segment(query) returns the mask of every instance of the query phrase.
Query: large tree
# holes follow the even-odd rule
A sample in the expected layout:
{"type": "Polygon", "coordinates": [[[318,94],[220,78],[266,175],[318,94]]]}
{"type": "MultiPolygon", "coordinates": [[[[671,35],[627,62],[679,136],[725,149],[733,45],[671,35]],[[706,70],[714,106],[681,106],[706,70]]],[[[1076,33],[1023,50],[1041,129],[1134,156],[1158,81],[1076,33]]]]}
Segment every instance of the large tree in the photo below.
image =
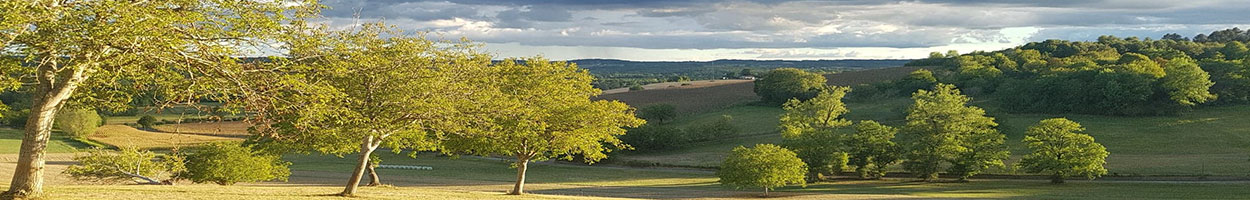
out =
{"type": "Polygon", "coordinates": [[[381,23],[368,23],[357,29],[338,31],[311,31],[300,41],[292,41],[292,54],[305,59],[280,62],[293,78],[285,79],[290,83],[273,98],[280,105],[270,110],[270,126],[260,139],[285,150],[312,151],[340,155],[358,153],[356,165],[341,195],[348,196],[354,195],[363,176],[370,166],[371,154],[380,147],[388,148],[397,153],[404,150],[423,151],[437,150],[443,134],[457,132],[470,120],[474,119],[473,105],[480,104],[474,99],[484,99],[482,88],[491,56],[473,51],[474,44],[464,42],[430,40],[421,35],[406,34],[381,23]]]}
{"type": "Polygon", "coordinates": [[[524,181],[529,162],[557,158],[571,160],[576,156],[590,164],[606,157],[605,151],[610,151],[610,147],[625,148],[617,137],[626,133],[624,127],[637,127],[646,121],[636,118],[628,105],[617,101],[595,100],[589,99],[601,93],[590,85],[593,78],[587,71],[567,62],[552,62],[542,58],[530,58],[522,61],[508,60],[492,65],[493,95],[488,102],[480,105],[492,110],[491,114],[485,117],[486,123],[477,125],[470,133],[450,135],[444,146],[451,152],[465,152],[478,155],[497,155],[512,156],[516,158],[514,165],[517,171],[517,179],[511,194],[523,194],[524,181]]]}
{"type": "Polygon", "coordinates": [[[997,131],[994,118],[985,116],[985,111],[977,107],[965,105],[971,99],[963,95],[951,84],[938,84],[933,91],[921,90],[913,94],[914,104],[908,109],[907,122],[902,131],[905,162],[903,167],[928,181],[936,180],[943,166],[949,166],[947,171],[965,179],[989,167],[1002,165],[1008,154],[1004,145],[1005,135],[997,131]]]}
{"type": "Polygon", "coordinates": [[[241,97],[247,94],[237,92],[251,87],[239,76],[253,70],[232,56],[247,54],[246,48],[264,46],[289,27],[285,23],[311,14],[319,6],[313,1],[168,0],[160,1],[100,0],[91,1],[23,0],[0,2],[0,48],[4,49],[0,58],[5,60],[0,85],[7,89],[25,85],[31,87],[31,107],[15,172],[9,190],[2,195],[6,198],[22,198],[42,193],[45,151],[54,117],[66,103],[82,103],[102,107],[123,107],[136,92],[126,90],[158,90],[168,101],[187,102],[207,98],[241,97]]]}
{"type": "Polygon", "coordinates": [[[1093,137],[1083,133],[1084,129],[1080,124],[1065,118],[1054,118],[1041,121],[1037,124],[1028,128],[1023,142],[1030,149],[1032,153],[1025,155],[1018,164],[1021,168],[1030,173],[1049,173],[1052,183],[1063,183],[1066,177],[1075,176],[1084,176],[1091,179],[1107,173],[1107,171],[1103,166],[1105,162],[1105,158],[1109,155],[1104,146],[1095,142],[1093,137]]]}
{"type": "Polygon", "coordinates": [[[781,68],[770,71],[764,74],[755,81],[754,91],[757,95],[761,96],[763,101],[775,105],[784,103],[791,99],[797,98],[803,100],[814,97],[822,88],[826,87],[826,80],[824,76],[794,68],[781,68]]]}
{"type": "Polygon", "coordinates": [[[786,112],[780,117],[780,128],[784,141],[782,146],[794,150],[798,155],[809,167],[808,178],[814,180],[819,179],[820,175],[833,175],[840,172],[845,165],[845,149],[842,144],[846,138],[836,130],[853,124],[842,116],[849,112],[841,100],[850,89],[846,87],[832,87],[822,90],[816,97],[803,101],[796,99],[791,99],[783,107],[786,112]]]}

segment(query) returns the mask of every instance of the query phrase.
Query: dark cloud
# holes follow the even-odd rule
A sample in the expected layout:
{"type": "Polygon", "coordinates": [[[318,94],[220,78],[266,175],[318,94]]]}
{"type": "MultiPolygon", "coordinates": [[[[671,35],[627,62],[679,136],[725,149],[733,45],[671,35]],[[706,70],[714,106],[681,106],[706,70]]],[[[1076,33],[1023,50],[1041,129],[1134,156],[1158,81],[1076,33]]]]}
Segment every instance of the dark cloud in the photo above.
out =
{"type": "MultiPolygon", "coordinates": [[[[358,10],[362,18],[385,18],[389,21],[411,23],[399,25],[410,29],[470,38],[491,43],[516,43],[531,45],[629,47],[661,49],[882,47],[903,48],[931,47],[967,43],[1017,43],[1026,38],[1031,40],[1056,38],[1084,40],[1107,34],[1157,37],[1168,32],[1190,33],[1207,32],[1249,22],[1250,4],[1235,0],[1193,1],[1147,0],[908,0],[894,1],[860,0],[527,0],[388,0],[362,1],[332,0],[323,2],[334,8],[323,13],[330,18],[351,18],[358,10]],[[1028,35],[1008,35],[999,31],[1013,27],[1032,27],[1040,30],[1028,35]]],[[[806,56],[791,52],[791,56],[806,56]]]]}

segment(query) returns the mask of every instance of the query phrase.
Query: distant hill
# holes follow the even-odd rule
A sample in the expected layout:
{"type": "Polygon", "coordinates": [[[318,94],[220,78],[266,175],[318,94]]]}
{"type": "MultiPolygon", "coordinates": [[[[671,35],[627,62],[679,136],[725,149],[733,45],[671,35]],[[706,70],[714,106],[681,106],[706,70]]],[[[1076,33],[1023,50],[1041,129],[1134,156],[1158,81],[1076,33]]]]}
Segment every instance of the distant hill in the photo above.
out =
{"type": "Polygon", "coordinates": [[[632,61],[609,59],[582,59],[578,60],[568,60],[596,76],[595,86],[602,89],[610,89],[664,82],[673,82],[685,80],[707,80],[741,76],[745,69],[752,74],[758,74],[777,68],[797,68],[814,72],[838,72],[901,66],[914,60],[801,60],[797,61],[785,60],[725,60],[703,61],[632,61]]]}
{"type": "Polygon", "coordinates": [[[789,60],[725,60],[703,61],[632,61],[612,59],[578,59],[569,61],[596,74],[623,73],[640,74],[644,73],[651,74],[684,74],[694,72],[714,71],[733,72],[748,68],[761,72],[769,69],[786,67],[793,68],[826,70],[875,68],[899,66],[914,60],[906,59],[887,59],[879,60],[865,59],[843,60],[801,60],[797,61],[789,60]]]}

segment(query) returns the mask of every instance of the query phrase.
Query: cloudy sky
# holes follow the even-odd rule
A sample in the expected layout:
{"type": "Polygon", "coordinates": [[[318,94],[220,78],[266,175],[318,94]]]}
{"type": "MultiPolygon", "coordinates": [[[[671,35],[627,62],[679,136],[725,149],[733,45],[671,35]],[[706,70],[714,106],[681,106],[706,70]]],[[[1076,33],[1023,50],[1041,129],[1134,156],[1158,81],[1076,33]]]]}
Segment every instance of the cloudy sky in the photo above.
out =
{"type": "Polygon", "coordinates": [[[1044,39],[1094,40],[1100,35],[1134,36],[1157,38],[1166,33],[1180,33],[1186,37],[1232,27],[1250,28],[1250,0],[907,0],[885,1],[859,0],[794,1],[786,0],[415,0],[330,0],[322,2],[332,8],[324,12],[326,23],[342,28],[361,22],[384,21],[409,31],[422,32],[445,38],[465,37],[486,44],[485,49],[499,57],[511,57],[541,55],[554,59],[608,58],[634,60],[801,59],[838,59],[921,58],[934,51],[958,50],[962,52],[977,50],[997,50],[1044,39]]]}

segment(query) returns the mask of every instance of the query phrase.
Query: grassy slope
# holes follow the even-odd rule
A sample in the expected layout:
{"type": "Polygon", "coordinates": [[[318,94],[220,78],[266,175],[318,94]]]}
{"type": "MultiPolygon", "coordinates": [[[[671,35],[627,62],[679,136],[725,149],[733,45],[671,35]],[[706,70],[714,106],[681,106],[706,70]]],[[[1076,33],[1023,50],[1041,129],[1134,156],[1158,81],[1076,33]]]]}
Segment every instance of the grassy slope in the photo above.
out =
{"type": "MultiPolygon", "coordinates": [[[[20,152],[21,139],[23,138],[22,130],[6,128],[0,128],[0,154],[16,154],[20,152]]],[[[60,153],[75,152],[77,148],[84,148],[90,146],[62,136],[61,134],[54,133],[52,138],[49,142],[46,152],[51,153],[60,153]]]]}
{"type": "MultiPolygon", "coordinates": [[[[1008,135],[1008,145],[1014,156],[1026,154],[1027,150],[1020,142],[1027,127],[1045,118],[1066,117],[1083,124],[1091,135],[1111,152],[1107,166],[1111,173],[1121,175],[1199,175],[1250,176],[1250,122],[1250,106],[1209,107],[1187,112],[1177,116],[1149,117],[1122,117],[1079,115],[1011,114],[993,110],[986,100],[977,100],[973,104],[991,109],[989,115],[996,117],[1002,131],[1008,135]]],[[[736,106],[730,108],[691,116],[680,119],[673,123],[680,126],[718,119],[721,114],[729,114],[748,121],[734,123],[756,136],[729,139],[693,144],[687,148],[663,152],[623,155],[622,160],[638,160],[670,164],[696,166],[716,166],[729,150],[739,145],[750,146],[759,143],[776,143],[781,140],[775,133],[777,117],[782,111],[778,108],[751,106],[736,106]]],[[[904,123],[905,109],[911,102],[909,98],[899,97],[861,102],[847,102],[851,113],[846,117],[853,120],[877,120],[889,125],[900,126],[904,123]]],[[[882,69],[859,73],[879,77],[891,77],[890,73],[907,73],[909,69],[889,71],[882,69]]],[[[858,78],[850,81],[841,81],[838,76],[830,75],[830,80],[845,84],[861,82],[869,79],[858,78]]],[[[841,74],[841,78],[852,77],[856,71],[841,74]]],[[[998,173],[1008,173],[1000,169],[998,173]]]]}

